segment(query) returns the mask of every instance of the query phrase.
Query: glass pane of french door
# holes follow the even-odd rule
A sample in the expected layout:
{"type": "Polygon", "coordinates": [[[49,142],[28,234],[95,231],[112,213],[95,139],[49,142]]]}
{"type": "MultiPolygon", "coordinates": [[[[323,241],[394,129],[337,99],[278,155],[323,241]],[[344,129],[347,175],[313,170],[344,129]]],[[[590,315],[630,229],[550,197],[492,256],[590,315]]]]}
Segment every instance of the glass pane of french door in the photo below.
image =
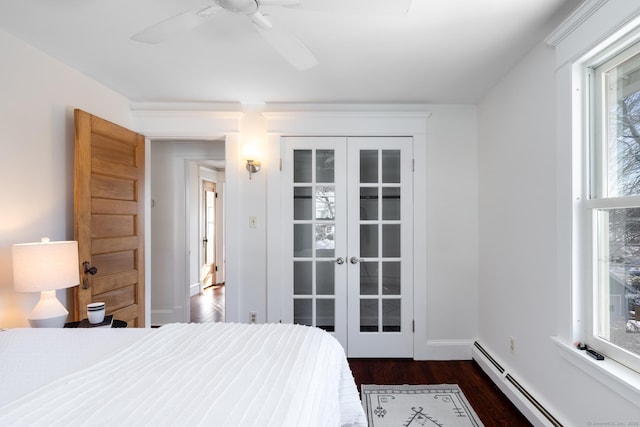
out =
{"type": "Polygon", "coordinates": [[[349,169],[348,178],[348,212],[359,212],[354,217],[350,214],[348,248],[349,255],[348,296],[349,305],[348,318],[348,353],[350,357],[367,357],[374,355],[381,357],[405,357],[413,355],[412,252],[412,139],[400,137],[349,137],[348,149],[349,169]]]}

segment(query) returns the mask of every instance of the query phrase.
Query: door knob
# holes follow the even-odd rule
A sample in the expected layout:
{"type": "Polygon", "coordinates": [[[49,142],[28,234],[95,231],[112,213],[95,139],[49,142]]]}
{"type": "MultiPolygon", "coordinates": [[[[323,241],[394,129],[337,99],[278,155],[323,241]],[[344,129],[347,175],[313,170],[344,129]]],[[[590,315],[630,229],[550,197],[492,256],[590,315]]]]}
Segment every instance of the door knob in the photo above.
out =
{"type": "Polygon", "coordinates": [[[362,261],[362,260],[356,257],[351,257],[350,259],[350,263],[352,264],[356,264],[362,261]]]}
{"type": "Polygon", "coordinates": [[[341,265],[345,263],[344,258],[340,257],[339,257],[334,261],[339,265],[341,265]]]}
{"type": "Polygon", "coordinates": [[[90,286],[88,277],[86,276],[87,274],[94,275],[97,273],[97,269],[95,266],[91,266],[89,262],[84,262],[83,264],[84,272],[85,276],[82,281],[82,288],[85,289],[89,289],[90,286]]]}
{"type": "Polygon", "coordinates": [[[84,273],[87,274],[95,275],[97,273],[97,269],[95,266],[91,266],[90,263],[85,261],[83,264],[84,269],[84,273]]]}

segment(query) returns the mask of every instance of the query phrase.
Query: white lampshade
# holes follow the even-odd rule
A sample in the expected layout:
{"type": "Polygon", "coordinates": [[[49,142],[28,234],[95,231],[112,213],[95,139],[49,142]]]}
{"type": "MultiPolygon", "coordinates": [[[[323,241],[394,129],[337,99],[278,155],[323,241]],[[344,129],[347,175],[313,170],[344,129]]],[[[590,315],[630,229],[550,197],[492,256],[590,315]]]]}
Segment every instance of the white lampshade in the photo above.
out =
{"type": "Polygon", "coordinates": [[[48,238],[43,238],[41,242],[22,244],[16,244],[12,245],[14,289],[19,292],[41,292],[41,298],[29,316],[29,321],[33,327],[58,327],[63,326],[68,312],[56,298],[55,290],[75,286],[79,284],[78,246],[76,241],[66,241],[50,242],[48,238]]]}

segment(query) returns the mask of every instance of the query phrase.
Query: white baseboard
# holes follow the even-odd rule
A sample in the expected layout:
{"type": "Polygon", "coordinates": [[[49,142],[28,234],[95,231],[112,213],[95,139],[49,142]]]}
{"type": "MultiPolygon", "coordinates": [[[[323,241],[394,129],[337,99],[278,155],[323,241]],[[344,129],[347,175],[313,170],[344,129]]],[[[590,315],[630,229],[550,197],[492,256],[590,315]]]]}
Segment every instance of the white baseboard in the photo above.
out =
{"type": "Polygon", "coordinates": [[[185,314],[184,307],[175,307],[172,309],[151,309],[151,326],[160,326],[165,324],[172,323],[188,322],[189,321],[184,319],[185,314]]]}
{"type": "Polygon", "coordinates": [[[190,285],[190,296],[193,296],[202,293],[203,288],[203,284],[201,282],[197,282],[190,285]]]}
{"type": "Polygon", "coordinates": [[[429,340],[423,348],[419,352],[417,348],[414,355],[414,360],[471,360],[472,354],[473,341],[469,340],[429,340]]]}
{"type": "Polygon", "coordinates": [[[477,342],[472,347],[473,358],[496,385],[506,396],[534,426],[557,427],[562,427],[561,423],[552,416],[536,398],[529,393],[524,386],[511,375],[505,365],[498,361],[485,349],[477,342]]]}

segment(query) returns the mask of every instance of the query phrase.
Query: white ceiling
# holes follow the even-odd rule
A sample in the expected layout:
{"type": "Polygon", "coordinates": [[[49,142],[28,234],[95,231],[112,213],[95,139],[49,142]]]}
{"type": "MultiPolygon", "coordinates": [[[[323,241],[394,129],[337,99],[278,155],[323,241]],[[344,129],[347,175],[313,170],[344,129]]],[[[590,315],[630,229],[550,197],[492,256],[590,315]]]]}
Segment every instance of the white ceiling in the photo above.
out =
{"type": "MultiPolygon", "coordinates": [[[[551,24],[577,7],[581,0],[414,0],[406,16],[373,16],[309,11],[302,8],[261,7],[274,24],[299,38],[318,59],[319,65],[309,70],[297,71],[277,54],[259,35],[246,17],[229,13],[221,14],[195,29],[178,35],[158,45],[149,45],[130,40],[131,35],[157,22],[190,9],[214,2],[205,0],[2,0],[0,4],[0,28],[92,77],[136,102],[239,102],[254,104],[269,102],[367,103],[374,102],[475,103],[536,43],[550,32],[551,24]]],[[[343,0],[346,4],[364,0],[343,0]]]]}

